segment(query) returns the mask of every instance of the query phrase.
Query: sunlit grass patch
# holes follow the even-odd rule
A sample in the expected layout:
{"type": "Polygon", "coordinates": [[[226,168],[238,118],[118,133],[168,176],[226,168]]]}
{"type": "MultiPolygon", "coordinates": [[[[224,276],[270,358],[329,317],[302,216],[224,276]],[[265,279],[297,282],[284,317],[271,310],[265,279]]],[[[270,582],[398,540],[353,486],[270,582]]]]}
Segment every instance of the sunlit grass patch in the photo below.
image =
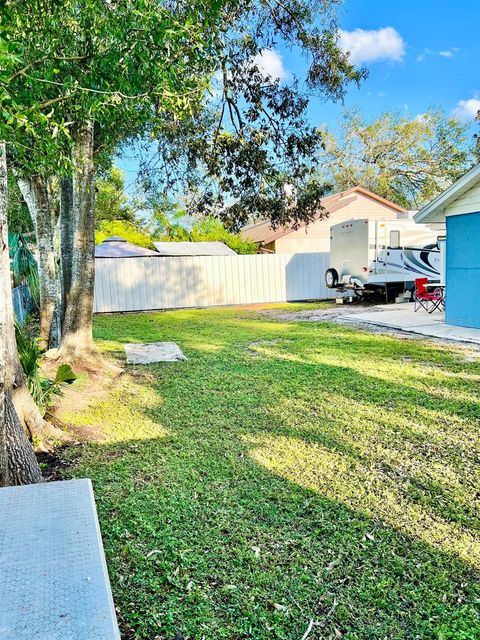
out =
{"type": "Polygon", "coordinates": [[[328,498],[339,502],[366,515],[435,546],[448,553],[454,553],[464,561],[480,568],[480,536],[474,534],[455,523],[450,522],[430,508],[428,504],[412,499],[405,490],[416,477],[409,478],[405,469],[403,476],[392,472],[390,467],[372,463],[372,458],[358,458],[315,443],[308,443],[300,439],[277,436],[271,438],[265,437],[245,440],[254,447],[250,454],[253,459],[275,473],[288,480],[328,498]]]}
{"type": "MultiPolygon", "coordinates": [[[[175,341],[188,356],[188,361],[131,368],[106,395],[72,418],[79,423],[103,426],[104,441],[71,451],[77,462],[68,473],[93,479],[115,599],[123,622],[135,640],[211,640],[300,640],[313,619],[309,640],[476,640],[480,638],[478,570],[479,561],[479,390],[480,361],[465,361],[460,349],[378,335],[326,323],[279,322],[259,309],[231,308],[96,317],[95,328],[99,346],[118,356],[125,342],[175,341]]],[[[302,309],[302,305],[281,305],[286,311],[302,309]]]]}
{"type": "Polygon", "coordinates": [[[162,403],[161,397],[149,386],[129,375],[121,378],[110,392],[99,401],[95,401],[91,404],[80,414],[76,413],[64,414],[63,419],[70,424],[93,425],[100,428],[106,442],[110,443],[121,442],[126,442],[140,439],[165,437],[168,433],[168,429],[158,422],[144,416],[147,409],[157,410],[162,403]]]}

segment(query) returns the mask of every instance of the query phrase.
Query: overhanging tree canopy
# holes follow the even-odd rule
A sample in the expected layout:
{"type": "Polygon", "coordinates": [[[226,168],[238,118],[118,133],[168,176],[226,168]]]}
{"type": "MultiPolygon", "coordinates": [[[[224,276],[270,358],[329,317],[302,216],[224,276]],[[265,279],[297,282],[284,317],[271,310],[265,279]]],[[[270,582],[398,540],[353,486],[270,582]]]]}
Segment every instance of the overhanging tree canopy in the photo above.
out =
{"type": "Polygon", "coordinates": [[[432,199],[462,175],[470,166],[473,158],[468,126],[438,110],[432,110],[414,118],[403,116],[394,112],[386,112],[372,122],[367,122],[358,111],[345,111],[339,135],[326,128],[321,131],[325,147],[321,160],[321,176],[337,190],[343,190],[359,184],[382,196],[410,209],[417,209],[432,199]]]}
{"type": "Polygon", "coordinates": [[[144,163],[144,181],[148,188],[171,193],[174,188],[189,198],[189,211],[219,216],[230,228],[238,228],[250,217],[268,217],[274,225],[309,221],[317,213],[325,185],[317,179],[315,168],[322,146],[321,134],[308,123],[307,110],[312,94],[327,99],[342,99],[348,81],[359,82],[365,75],[365,70],[357,70],[337,45],[336,2],[292,0],[286,2],[257,0],[236,5],[226,12],[225,27],[216,34],[213,43],[216,53],[215,72],[210,89],[187,122],[168,116],[152,123],[151,134],[158,144],[158,154],[153,163],[144,163]],[[263,62],[276,46],[297,50],[307,61],[308,71],[305,79],[293,78],[286,81],[266,73],[263,62]],[[285,184],[290,185],[290,197],[285,197],[285,184]]]}

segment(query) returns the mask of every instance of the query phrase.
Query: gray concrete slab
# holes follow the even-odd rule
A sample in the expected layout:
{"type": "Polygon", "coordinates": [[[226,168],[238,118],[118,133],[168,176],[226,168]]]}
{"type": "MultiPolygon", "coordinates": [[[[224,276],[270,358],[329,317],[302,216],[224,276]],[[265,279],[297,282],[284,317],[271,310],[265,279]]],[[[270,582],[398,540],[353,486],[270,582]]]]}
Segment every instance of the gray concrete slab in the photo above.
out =
{"type": "Polygon", "coordinates": [[[443,312],[437,311],[430,314],[423,310],[414,311],[412,303],[394,305],[379,305],[368,311],[361,313],[344,314],[345,321],[360,322],[413,333],[440,339],[480,344],[480,329],[460,327],[445,324],[445,316],[443,312]]]}
{"type": "Polygon", "coordinates": [[[0,488],[0,639],[5,640],[120,640],[91,483],[89,479],[0,488]]]}
{"type": "Polygon", "coordinates": [[[137,343],[128,343],[124,345],[128,364],[151,364],[161,362],[169,362],[185,360],[187,359],[177,344],[173,342],[158,342],[145,344],[137,343]]]}

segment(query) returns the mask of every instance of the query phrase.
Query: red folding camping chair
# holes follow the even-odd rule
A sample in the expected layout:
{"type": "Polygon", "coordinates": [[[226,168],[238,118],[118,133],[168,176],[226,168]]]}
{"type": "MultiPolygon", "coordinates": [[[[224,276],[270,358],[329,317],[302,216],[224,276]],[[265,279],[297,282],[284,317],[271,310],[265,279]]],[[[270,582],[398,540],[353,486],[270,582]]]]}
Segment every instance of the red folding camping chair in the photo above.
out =
{"type": "Polygon", "coordinates": [[[437,309],[441,307],[443,300],[442,290],[437,290],[429,291],[426,286],[430,280],[425,277],[415,279],[414,308],[415,313],[420,308],[422,308],[430,314],[437,309]]]}

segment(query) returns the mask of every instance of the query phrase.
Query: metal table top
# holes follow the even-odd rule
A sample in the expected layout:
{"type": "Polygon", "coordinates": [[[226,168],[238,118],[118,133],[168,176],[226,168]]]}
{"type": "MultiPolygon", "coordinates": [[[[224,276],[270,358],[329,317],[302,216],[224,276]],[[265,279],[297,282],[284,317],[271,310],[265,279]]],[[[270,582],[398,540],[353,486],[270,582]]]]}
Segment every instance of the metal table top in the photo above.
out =
{"type": "Polygon", "coordinates": [[[120,640],[91,483],[87,479],[83,479],[0,489],[0,640],[120,640]]]}

